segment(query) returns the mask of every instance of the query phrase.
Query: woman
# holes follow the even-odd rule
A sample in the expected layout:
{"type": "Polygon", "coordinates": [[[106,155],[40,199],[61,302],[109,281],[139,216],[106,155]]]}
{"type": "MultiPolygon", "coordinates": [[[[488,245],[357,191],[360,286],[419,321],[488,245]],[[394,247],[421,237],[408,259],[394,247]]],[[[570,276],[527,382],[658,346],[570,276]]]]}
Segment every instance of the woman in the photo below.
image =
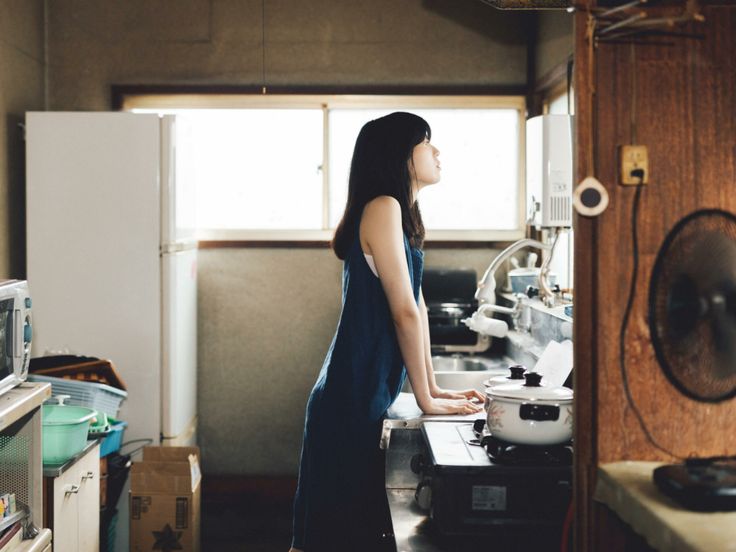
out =
{"type": "Polygon", "coordinates": [[[475,390],[451,392],[437,388],[431,363],[427,314],[420,288],[423,265],[422,245],[424,229],[415,196],[424,187],[440,180],[439,151],[430,142],[431,132],[427,123],[416,115],[399,112],[366,123],[356,141],[350,172],[347,206],[331,243],[336,255],[344,261],[342,310],[338,326],[322,368],[308,400],[298,486],[294,502],[294,535],[291,552],[371,551],[394,550],[384,479],[384,460],[379,445],[382,418],[399,393],[407,373],[419,407],[427,414],[470,414],[481,411],[482,394],[475,390]]]}

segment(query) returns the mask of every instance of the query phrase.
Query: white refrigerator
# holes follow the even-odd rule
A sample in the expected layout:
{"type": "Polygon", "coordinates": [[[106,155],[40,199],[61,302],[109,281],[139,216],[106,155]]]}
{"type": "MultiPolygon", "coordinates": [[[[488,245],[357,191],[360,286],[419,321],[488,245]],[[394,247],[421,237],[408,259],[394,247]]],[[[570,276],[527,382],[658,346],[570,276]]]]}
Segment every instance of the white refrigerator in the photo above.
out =
{"type": "Polygon", "coordinates": [[[186,165],[191,159],[185,133],[173,116],[160,117],[154,114],[67,112],[32,112],[26,114],[26,152],[27,276],[34,303],[33,356],[65,352],[111,359],[127,385],[128,395],[118,416],[129,423],[124,440],[147,438],[165,445],[191,445],[196,443],[197,250],[194,235],[194,192],[186,165]]]}

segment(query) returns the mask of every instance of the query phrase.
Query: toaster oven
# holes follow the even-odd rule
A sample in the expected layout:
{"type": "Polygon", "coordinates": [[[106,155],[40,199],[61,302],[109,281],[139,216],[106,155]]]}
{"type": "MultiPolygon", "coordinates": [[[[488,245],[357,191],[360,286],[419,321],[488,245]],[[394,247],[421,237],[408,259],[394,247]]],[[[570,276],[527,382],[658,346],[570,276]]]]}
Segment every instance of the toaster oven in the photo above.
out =
{"type": "Polygon", "coordinates": [[[0,280],[0,395],[26,380],[30,359],[32,334],[31,300],[27,282],[20,280],[0,280]]]}

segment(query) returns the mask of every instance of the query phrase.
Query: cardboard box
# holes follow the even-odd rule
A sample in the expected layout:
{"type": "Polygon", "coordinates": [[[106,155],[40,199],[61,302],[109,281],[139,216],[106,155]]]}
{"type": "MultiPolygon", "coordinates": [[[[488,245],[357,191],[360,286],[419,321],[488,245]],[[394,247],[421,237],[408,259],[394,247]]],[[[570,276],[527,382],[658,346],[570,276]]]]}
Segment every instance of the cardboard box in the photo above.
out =
{"type": "Polygon", "coordinates": [[[130,552],[168,551],[200,552],[200,528],[201,474],[199,464],[199,449],[195,447],[144,447],[142,461],[134,463],[131,467],[130,520],[130,552]]]}

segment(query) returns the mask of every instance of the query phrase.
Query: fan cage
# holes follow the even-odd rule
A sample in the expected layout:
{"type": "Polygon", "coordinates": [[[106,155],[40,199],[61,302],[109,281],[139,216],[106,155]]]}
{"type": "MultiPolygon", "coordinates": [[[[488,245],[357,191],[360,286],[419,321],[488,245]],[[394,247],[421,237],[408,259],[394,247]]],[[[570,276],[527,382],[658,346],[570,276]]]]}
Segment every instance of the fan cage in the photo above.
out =
{"type": "MultiPolygon", "coordinates": [[[[656,358],[669,381],[682,393],[688,397],[701,402],[722,402],[736,395],[736,366],[722,366],[709,331],[704,321],[694,324],[695,328],[691,338],[676,341],[666,323],[672,282],[682,273],[682,268],[696,253],[695,248],[701,246],[705,235],[716,233],[730,239],[736,249],[736,216],[729,212],[717,209],[705,209],[691,213],[679,221],[667,235],[658,252],[651,276],[649,292],[649,327],[656,358]]],[[[703,250],[698,250],[697,255],[704,256],[703,250]]]]}

